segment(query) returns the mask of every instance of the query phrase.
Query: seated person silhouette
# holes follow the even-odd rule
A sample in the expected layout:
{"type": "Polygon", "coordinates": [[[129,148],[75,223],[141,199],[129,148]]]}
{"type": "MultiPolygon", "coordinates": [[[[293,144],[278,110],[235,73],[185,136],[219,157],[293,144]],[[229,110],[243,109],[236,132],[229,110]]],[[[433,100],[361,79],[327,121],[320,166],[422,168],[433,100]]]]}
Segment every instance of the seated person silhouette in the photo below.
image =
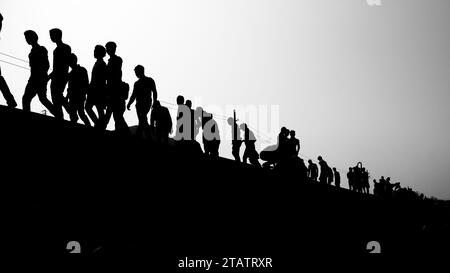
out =
{"type": "Polygon", "coordinates": [[[169,135],[172,131],[172,121],[169,109],[161,105],[159,101],[155,101],[153,105],[153,110],[152,108],[151,116],[150,125],[153,130],[155,134],[156,140],[158,143],[162,143],[166,144],[168,143],[169,135]]]}

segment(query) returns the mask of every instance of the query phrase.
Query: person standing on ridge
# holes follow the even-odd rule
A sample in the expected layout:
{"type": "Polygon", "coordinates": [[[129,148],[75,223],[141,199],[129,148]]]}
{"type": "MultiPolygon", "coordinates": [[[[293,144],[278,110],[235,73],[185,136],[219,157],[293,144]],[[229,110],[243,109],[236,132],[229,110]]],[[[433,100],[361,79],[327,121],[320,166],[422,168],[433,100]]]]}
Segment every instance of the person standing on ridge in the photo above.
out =
{"type": "Polygon", "coordinates": [[[122,81],[122,65],[123,63],[122,58],[116,55],[117,46],[115,42],[108,42],[105,47],[107,53],[110,57],[107,66],[107,107],[103,127],[106,128],[112,115],[114,119],[116,132],[127,134],[129,133],[129,128],[123,116],[126,108],[126,100],[128,96],[129,86],[122,81]]]}
{"type": "Polygon", "coordinates": [[[67,93],[67,97],[70,120],[75,123],[78,121],[78,116],[86,126],[90,127],[91,125],[87,116],[85,112],[85,104],[87,92],[89,85],[89,80],[87,70],[83,67],[78,64],[78,59],[75,54],[71,54],[71,59],[70,57],[69,63],[71,70],[69,74],[68,88],[67,93]]]}
{"type": "Polygon", "coordinates": [[[71,47],[68,45],[62,42],[62,30],[55,28],[49,31],[50,37],[52,42],[56,43],[56,47],[53,53],[53,70],[49,76],[49,80],[51,80],[50,88],[55,118],[62,119],[64,118],[63,111],[63,105],[68,113],[70,111],[65,106],[66,101],[64,97],[64,92],[68,81],[69,69],[69,65],[71,57],[71,47]]]}
{"type": "Polygon", "coordinates": [[[240,155],[240,148],[242,144],[242,141],[240,131],[237,122],[236,117],[232,118],[231,117],[227,119],[228,124],[231,126],[232,138],[232,154],[236,162],[241,162],[240,155]]]}
{"type": "Polygon", "coordinates": [[[145,68],[141,65],[135,66],[135,73],[138,80],[135,82],[133,92],[127,105],[127,109],[130,110],[131,105],[136,101],[136,110],[139,123],[136,134],[140,137],[143,133],[148,137],[150,137],[150,127],[148,121],[148,115],[152,106],[152,98],[157,102],[157,92],[155,83],[153,79],[145,75],[145,68]]]}
{"type": "Polygon", "coordinates": [[[94,56],[97,60],[94,65],[92,69],[91,80],[88,92],[85,108],[88,115],[97,128],[101,128],[101,123],[105,118],[106,99],[105,97],[106,93],[107,73],[107,65],[103,59],[106,55],[106,50],[102,45],[97,45],[94,50],[94,56]],[[98,117],[93,110],[94,105],[97,111],[98,117]]]}
{"type": "Polygon", "coordinates": [[[30,73],[30,77],[26,86],[22,100],[22,107],[24,111],[29,112],[31,107],[31,102],[34,97],[38,95],[40,101],[48,110],[51,114],[55,115],[53,109],[53,105],[48,99],[46,94],[47,90],[47,83],[49,66],[48,55],[46,48],[38,44],[38,36],[35,31],[30,30],[26,30],[24,34],[26,42],[32,47],[29,57],[30,73]]]}

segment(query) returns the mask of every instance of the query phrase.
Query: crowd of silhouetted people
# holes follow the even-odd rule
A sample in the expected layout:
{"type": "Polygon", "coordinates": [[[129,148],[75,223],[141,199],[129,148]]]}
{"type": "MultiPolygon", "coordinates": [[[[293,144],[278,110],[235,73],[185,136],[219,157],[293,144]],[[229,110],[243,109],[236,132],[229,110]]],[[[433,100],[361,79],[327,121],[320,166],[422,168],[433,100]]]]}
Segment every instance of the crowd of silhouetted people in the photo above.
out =
{"type": "MultiPolygon", "coordinates": [[[[186,145],[194,144],[202,129],[203,153],[213,158],[218,158],[221,141],[218,125],[212,113],[207,113],[201,106],[193,110],[192,100],[185,100],[181,95],[175,100],[178,106],[174,128],[169,110],[159,102],[155,81],[145,74],[145,68],[141,65],[137,65],[134,70],[137,79],[129,97],[130,85],[122,80],[122,58],[116,54],[117,46],[116,42],[109,42],[104,45],[96,45],[93,52],[95,62],[89,78],[88,71],[78,63],[78,58],[72,51],[71,47],[63,42],[63,32],[56,28],[49,31],[50,40],[57,45],[53,52],[52,72],[49,73],[50,66],[47,49],[39,43],[38,34],[30,29],[24,32],[25,41],[31,46],[29,56],[30,76],[22,98],[22,109],[29,112],[32,100],[37,96],[44,107],[57,119],[64,120],[64,110],[75,124],[79,119],[87,126],[105,130],[111,118],[114,118],[115,130],[118,134],[129,135],[130,129],[124,118],[125,111],[135,104],[138,121],[136,136],[154,139],[156,143],[169,144],[169,134],[174,134],[175,144],[186,145]],[[51,101],[47,96],[47,86],[50,81],[51,101]],[[108,61],[103,60],[108,55],[108,61]]],[[[238,162],[248,163],[259,168],[282,170],[293,169],[305,181],[341,187],[341,177],[338,170],[329,166],[322,156],[317,157],[317,164],[310,159],[307,166],[299,156],[300,142],[294,130],[290,130],[285,127],[281,128],[276,145],[269,146],[260,153],[256,150],[256,139],[255,134],[246,123],[239,124],[235,114],[226,121],[231,127],[232,138],[231,143],[233,158],[238,162]],[[241,160],[240,151],[243,143],[246,147],[241,160]],[[260,160],[265,161],[261,166],[260,160]]],[[[350,167],[347,175],[349,190],[366,195],[370,193],[369,172],[359,162],[356,167],[350,167]]],[[[380,181],[373,180],[373,195],[385,197],[403,191],[399,183],[391,183],[389,178],[381,177],[380,181]]],[[[17,104],[0,70],[0,89],[9,107],[16,108],[17,104]]],[[[0,31],[1,31],[3,18],[0,13],[0,31]]]]}

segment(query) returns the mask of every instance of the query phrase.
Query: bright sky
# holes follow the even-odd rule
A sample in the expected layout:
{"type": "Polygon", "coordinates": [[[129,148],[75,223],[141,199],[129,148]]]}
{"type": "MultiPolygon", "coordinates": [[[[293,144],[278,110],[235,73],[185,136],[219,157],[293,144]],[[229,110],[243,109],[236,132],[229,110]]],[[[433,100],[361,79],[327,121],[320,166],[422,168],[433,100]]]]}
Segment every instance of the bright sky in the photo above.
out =
{"type": "MultiPolygon", "coordinates": [[[[441,198],[450,199],[450,132],[449,128],[450,108],[450,33],[447,28],[450,22],[450,1],[404,0],[383,0],[380,7],[371,7],[363,0],[151,0],[147,1],[79,0],[2,0],[0,11],[5,18],[0,43],[0,51],[26,60],[30,48],[24,41],[23,32],[28,29],[34,29],[40,37],[40,43],[48,49],[51,57],[54,47],[47,30],[57,27],[63,30],[63,39],[79,57],[80,63],[90,71],[94,62],[93,51],[95,45],[115,41],[118,45],[117,53],[124,59],[124,80],[132,85],[136,79],[132,70],[138,63],[145,66],[147,74],[155,79],[160,99],[174,103],[177,95],[182,94],[193,101],[194,107],[201,105],[207,110],[225,115],[226,111],[240,105],[263,109],[267,106],[279,106],[270,119],[279,119],[279,125],[296,130],[302,146],[301,154],[316,159],[319,154],[331,165],[341,169],[341,176],[345,177],[346,170],[361,160],[375,179],[383,175],[421,192],[441,198]]],[[[28,77],[28,71],[2,63],[2,72],[19,103],[28,77]]],[[[268,115],[263,115],[254,122],[248,121],[263,134],[275,140],[279,127],[268,131],[259,126],[268,122],[268,115]]],[[[220,154],[231,158],[231,145],[223,140],[220,154]]],[[[127,121],[132,125],[137,123],[135,111],[126,113],[127,121]]],[[[32,108],[36,112],[44,109],[36,98],[32,108]]],[[[27,64],[0,55],[0,59],[27,66],[27,64]]],[[[260,149],[270,144],[259,140],[260,149]]],[[[227,134],[223,125],[222,134],[227,134]]]]}

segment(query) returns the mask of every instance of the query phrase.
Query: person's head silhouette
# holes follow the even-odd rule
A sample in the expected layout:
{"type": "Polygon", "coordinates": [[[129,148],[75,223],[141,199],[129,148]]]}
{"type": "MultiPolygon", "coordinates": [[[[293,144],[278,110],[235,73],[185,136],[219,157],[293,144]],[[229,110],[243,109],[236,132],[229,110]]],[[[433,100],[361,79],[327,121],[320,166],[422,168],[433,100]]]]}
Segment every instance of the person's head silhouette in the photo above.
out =
{"type": "Polygon", "coordinates": [[[186,100],[185,105],[189,108],[191,109],[192,107],[192,101],[190,100],[186,100]]]}
{"type": "Polygon", "coordinates": [[[309,164],[312,164],[312,160],[310,158],[308,161],[309,164]]]}
{"type": "Polygon", "coordinates": [[[62,41],[62,31],[60,29],[56,28],[52,29],[49,32],[52,43],[53,42],[57,44],[61,43],[62,41]]]}
{"type": "Polygon", "coordinates": [[[153,104],[153,108],[156,109],[157,109],[161,106],[160,101],[156,100],[153,104]]]}
{"type": "Polygon", "coordinates": [[[140,79],[145,77],[145,70],[143,66],[141,65],[137,65],[134,70],[135,72],[136,77],[140,79]]]}
{"type": "Polygon", "coordinates": [[[28,30],[24,32],[25,39],[28,44],[32,46],[37,45],[38,40],[38,36],[35,31],[30,30],[28,30]]]}
{"type": "Polygon", "coordinates": [[[323,160],[321,156],[319,156],[318,159],[319,163],[320,162],[323,160]]]}
{"type": "Polygon", "coordinates": [[[290,136],[291,138],[295,138],[296,134],[297,133],[293,130],[290,131],[290,136]]]}
{"type": "Polygon", "coordinates": [[[335,167],[333,167],[333,171],[336,172],[337,171],[335,167]]]}
{"type": "Polygon", "coordinates": [[[95,45],[94,53],[94,57],[97,59],[103,59],[106,55],[106,49],[101,45],[97,45],[96,47],[95,45]]]}
{"type": "Polygon", "coordinates": [[[230,117],[227,119],[227,123],[231,126],[235,125],[234,124],[234,118],[230,117]]]}
{"type": "Polygon", "coordinates": [[[106,51],[108,55],[113,56],[114,56],[116,52],[117,46],[115,42],[108,42],[105,47],[106,47],[106,51]]]}
{"type": "Polygon", "coordinates": [[[244,123],[243,122],[240,126],[241,131],[242,130],[246,130],[247,129],[247,125],[244,123]]]}
{"type": "Polygon", "coordinates": [[[72,69],[76,67],[78,62],[78,60],[77,56],[73,53],[70,55],[69,64],[69,65],[72,69]]]}
{"type": "Polygon", "coordinates": [[[184,97],[180,95],[179,95],[176,100],[178,105],[183,105],[184,103],[184,97]]]}

